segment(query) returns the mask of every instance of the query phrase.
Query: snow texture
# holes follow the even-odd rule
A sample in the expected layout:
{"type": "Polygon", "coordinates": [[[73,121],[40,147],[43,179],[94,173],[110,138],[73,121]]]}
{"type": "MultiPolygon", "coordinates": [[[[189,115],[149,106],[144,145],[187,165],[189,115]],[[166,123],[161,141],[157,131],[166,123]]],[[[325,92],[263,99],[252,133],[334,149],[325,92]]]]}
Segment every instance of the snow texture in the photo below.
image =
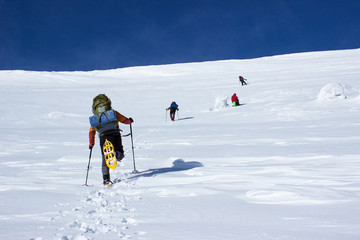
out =
{"type": "Polygon", "coordinates": [[[342,84],[338,83],[330,83],[321,88],[318,98],[319,100],[338,99],[346,99],[351,93],[351,88],[349,87],[343,86],[342,84]]]}
{"type": "MultiPolygon", "coordinates": [[[[302,53],[247,60],[234,60],[126,68],[102,71],[72,72],[0,71],[0,133],[0,239],[57,240],[96,240],[113,239],[182,240],[186,239],[201,240],[291,240],[360,240],[360,96],[360,49],[350,50],[302,53]],[[132,124],[137,173],[133,173],[133,159],[130,137],[122,137],[126,156],[110,174],[115,186],[109,188],[102,186],[101,156],[98,138],[91,157],[88,186],[84,186],[89,157],[88,140],[89,119],[93,97],[103,92],[111,98],[114,109],[136,121],[132,124]],[[165,109],[175,100],[180,109],[174,122],[170,121],[165,109]],[[239,96],[241,106],[233,107],[228,102],[234,92],[239,96]],[[239,75],[246,77],[249,84],[242,87],[238,80],[239,75]]],[[[130,130],[129,125],[120,124],[125,136],[130,130]]]]}
{"type": "Polygon", "coordinates": [[[216,97],[215,101],[214,108],[210,108],[210,111],[217,110],[221,110],[229,107],[230,106],[228,102],[229,102],[229,97],[224,96],[222,97],[216,97]]]}

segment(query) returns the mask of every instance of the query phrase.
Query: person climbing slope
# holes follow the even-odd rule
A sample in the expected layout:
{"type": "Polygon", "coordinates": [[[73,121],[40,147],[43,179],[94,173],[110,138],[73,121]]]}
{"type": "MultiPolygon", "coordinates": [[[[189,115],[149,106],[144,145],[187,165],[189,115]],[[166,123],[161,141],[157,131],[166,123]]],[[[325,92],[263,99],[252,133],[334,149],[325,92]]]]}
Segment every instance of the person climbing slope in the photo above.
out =
{"type": "Polygon", "coordinates": [[[247,85],[247,84],[246,80],[248,79],[245,79],[241,76],[239,76],[239,80],[242,85],[243,87],[243,85],[247,85]]]}
{"type": "Polygon", "coordinates": [[[103,185],[111,185],[110,174],[109,168],[106,163],[103,148],[105,142],[108,141],[112,144],[114,149],[115,155],[117,161],[121,161],[124,157],[124,153],[120,131],[118,122],[125,124],[130,124],[134,122],[132,118],[128,118],[124,116],[117,111],[113,110],[111,106],[111,100],[104,94],[98,94],[93,100],[92,110],[95,115],[90,117],[90,121],[91,125],[89,132],[89,148],[92,149],[95,144],[95,136],[96,132],[99,134],[101,151],[102,153],[102,163],[103,185]]]}
{"type": "Polygon", "coordinates": [[[180,110],[179,109],[178,106],[174,100],[171,104],[166,110],[170,110],[170,118],[173,122],[175,119],[175,115],[176,111],[180,110]]]}

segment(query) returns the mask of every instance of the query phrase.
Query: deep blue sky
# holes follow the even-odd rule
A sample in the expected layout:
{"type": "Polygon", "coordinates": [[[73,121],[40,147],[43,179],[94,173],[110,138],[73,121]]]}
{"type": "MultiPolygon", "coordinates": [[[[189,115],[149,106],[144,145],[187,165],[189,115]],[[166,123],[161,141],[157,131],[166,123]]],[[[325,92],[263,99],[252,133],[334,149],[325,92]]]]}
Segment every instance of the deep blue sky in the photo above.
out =
{"type": "Polygon", "coordinates": [[[131,66],[155,65],[173,63],[206,61],[230,59],[243,59],[290,53],[329,50],[360,48],[360,0],[150,0],[0,0],[0,70],[47,70],[59,71],[109,69],[131,66]]]}

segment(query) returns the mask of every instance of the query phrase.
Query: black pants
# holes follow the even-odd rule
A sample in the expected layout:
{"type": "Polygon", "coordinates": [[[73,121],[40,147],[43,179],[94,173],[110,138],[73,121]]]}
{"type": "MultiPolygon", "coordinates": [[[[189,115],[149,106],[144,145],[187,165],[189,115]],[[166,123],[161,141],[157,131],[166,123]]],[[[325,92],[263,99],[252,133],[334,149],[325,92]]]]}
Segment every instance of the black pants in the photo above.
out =
{"type": "Polygon", "coordinates": [[[112,143],[114,147],[115,156],[119,162],[123,157],[124,156],[124,152],[120,132],[115,132],[109,133],[107,134],[106,132],[100,135],[100,144],[102,156],[102,168],[103,178],[106,179],[110,179],[110,174],[109,169],[106,164],[104,155],[103,150],[103,146],[106,140],[106,139],[112,143]]]}
{"type": "Polygon", "coordinates": [[[171,120],[174,120],[175,118],[176,109],[174,108],[170,108],[170,116],[171,120]]]}

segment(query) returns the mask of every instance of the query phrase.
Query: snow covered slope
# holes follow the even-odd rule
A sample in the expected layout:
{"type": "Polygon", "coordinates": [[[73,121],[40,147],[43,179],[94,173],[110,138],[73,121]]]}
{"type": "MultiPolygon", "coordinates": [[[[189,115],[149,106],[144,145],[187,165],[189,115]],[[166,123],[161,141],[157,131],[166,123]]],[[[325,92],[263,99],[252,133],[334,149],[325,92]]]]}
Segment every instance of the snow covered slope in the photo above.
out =
{"type": "MultiPolygon", "coordinates": [[[[286,55],[247,60],[235,60],[140,67],[88,72],[56,72],[0,71],[0,146],[0,239],[79,239],[147,239],[151,240],[186,239],[202,240],[221,239],[268,240],[272,239],[329,240],[360,240],[360,95],[360,49],[340,51],[316,52],[286,55]],[[84,186],[89,155],[88,142],[88,118],[91,114],[92,97],[104,92],[111,98],[114,108],[126,116],[134,118],[133,128],[137,174],[132,174],[133,167],[130,137],[123,137],[123,143],[127,156],[111,174],[116,183],[110,190],[102,186],[100,149],[97,142],[92,155],[88,186],[84,186]],[[180,109],[177,121],[171,123],[165,113],[171,101],[177,101],[180,109]],[[230,108],[229,97],[236,92],[242,105],[230,108]],[[237,79],[240,74],[248,79],[248,86],[241,86],[237,79]]],[[[122,125],[123,134],[129,133],[129,125],[122,125]]]]}

